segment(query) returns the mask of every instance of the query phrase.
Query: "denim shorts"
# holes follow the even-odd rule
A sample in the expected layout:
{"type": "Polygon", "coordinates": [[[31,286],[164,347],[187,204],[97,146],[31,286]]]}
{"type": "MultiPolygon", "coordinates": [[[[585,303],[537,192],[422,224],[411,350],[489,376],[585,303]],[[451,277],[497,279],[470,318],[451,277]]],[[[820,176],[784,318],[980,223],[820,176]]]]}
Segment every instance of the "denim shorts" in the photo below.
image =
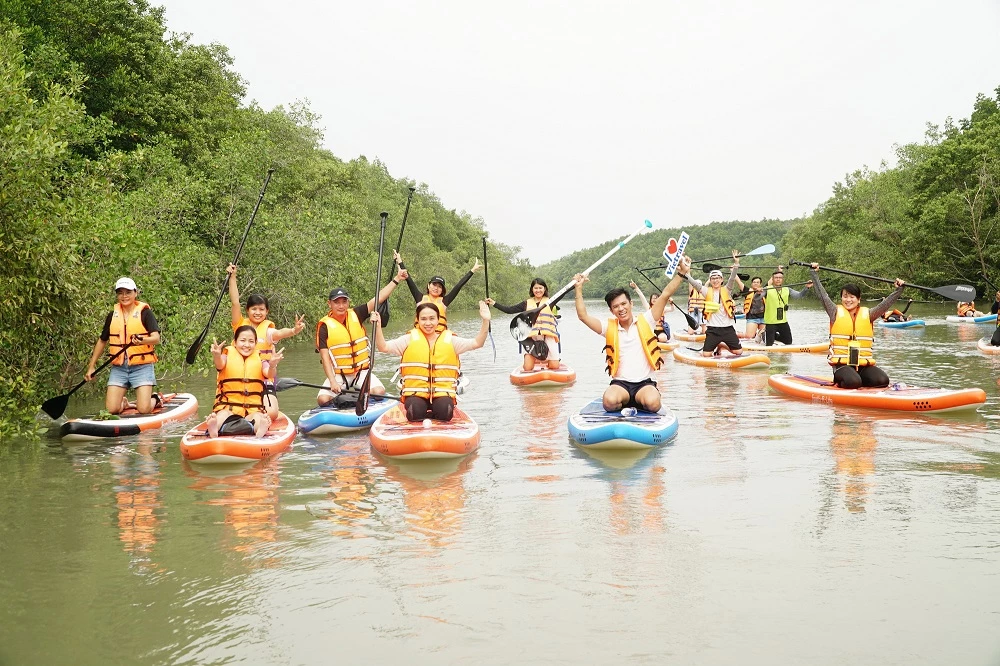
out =
{"type": "Polygon", "coordinates": [[[761,325],[765,324],[764,323],[763,317],[759,317],[761,318],[748,318],[746,319],[746,323],[751,323],[761,325]]]}
{"type": "Polygon", "coordinates": [[[140,386],[156,386],[154,363],[147,364],[123,366],[112,366],[110,376],[108,381],[108,385],[126,388],[136,388],[140,386]]]}

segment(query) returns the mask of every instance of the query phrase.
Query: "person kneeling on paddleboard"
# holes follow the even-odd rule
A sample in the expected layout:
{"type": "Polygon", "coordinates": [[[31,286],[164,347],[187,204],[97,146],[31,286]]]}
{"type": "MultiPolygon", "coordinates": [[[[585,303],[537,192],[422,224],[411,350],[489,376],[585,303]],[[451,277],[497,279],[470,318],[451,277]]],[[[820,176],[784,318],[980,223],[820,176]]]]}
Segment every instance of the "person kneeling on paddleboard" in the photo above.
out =
{"type": "Polygon", "coordinates": [[[835,305],[826,292],[818,276],[819,264],[811,263],[811,276],[816,293],[820,298],[830,318],[830,350],[828,354],[828,362],[834,370],[833,384],[846,389],[855,389],[863,387],[886,388],[890,382],[888,375],[876,366],[872,348],[874,339],[873,322],[887,312],[903,291],[906,282],[898,278],[894,281],[896,289],[873,308],[860,307],[861,297],[861,288],[851,282],[842,287],[840,305],[835,305]]]}
{"type": "Polygon", "coordinates": [[[375,324],[375,343],[378,350],[401,357],[400,372],[403,382],[400,392],[408,421],[421,421],[427,418],[442,421],[451,421],[454,414],[460,370],[459,356],[464,352],[481,348],[485,343],[489,331],[490,315],[489,306],[483,301],[479,301],[479,312],[483,322],[475,339],[461,338],[448,329],[439,332],[439,311],[436,304],[428,302],[418,304],[416,308],[417,326],[406,334],[390,341],[385,340],[378,311],[372,312],[371,319],[375,324]]]}
{"type": "Polygon", "coordinates": [[[549,294],[546,282],[540,278],[536,278],[531,281],[529,288],[529,298],[513,306],[505,306],[497,303],[491,298],[484,299],[487,304],[507,314],[515,314],[541,308],[532,328],[530,338],[521,343],[525,350],[523,368],[525,372],[533,371],[537,363],[547,363],[547,367],[552,370],[559,370],[561,361],[556,316],[559,309],[555,306],[547,306],[549,294]]]}
{"type": "Polygon", "coordinates": [[[883,315],[883,320],[890,323],[905,322],[911,320],[911,317],[905,314],[912,303],[912,299],[909,299],[906,305],[902,311],[895,309],[883,315]]]}
{"type": "Polygon", "coordinates": [[[265,360],[258,349],[256,331],[253,325],[244,325],[236,328],[233,345],[224,346],[214,341],[211,347],[215,367],[218,371],[216,396],[212,414],[207,417],[206,424],[209,437],[214,438],[220,435],[250,435],[263,436],[269,428],[272,420],[266,413],[265,392],[267,381],[273,382],[276,376],[277,365],[283,357],[283,350],[272,350],[265,360]]]}
{"type": "Polygon", "coordinates": [[[724,350],[738,356],[742,354],[742,347],[735,329],[735,304],[730,290],[736,287],[739,262],[738,252],[733,250],[733,264],[728,281],[723,286],[723,273],[719,270],[710,271],[708,284],[704,285],[685,269],[678,269],[679,274],[684,271],[682,277],[705,299],[704,309],[706,316],[707,329],[702,354],[707,357],[720,354],[724,350]]]}
{"type": "Polygon", "coordinates": [[[662,363],[657,337],[653,332],[656,321],[662,317],[663,308],[682,282],[681,273],[690,272],[691,258],[684,256],[676,273],[649,310],[638,316],[634,316],[631,299],[624,288],[614,288],[605,295],[605,300],[613,316],[603,320],[588,314],[583,299],[583,284],[589,279],[584,273],[574,276],[576,314],[582,323],[596,333],[605,337],[606,370],[611,378],[610,385],[603,394],[603,406],[606,411],[615,412],[627,408],[641,409],[650,412],[658,412],[661,407],[661,397],[652,376],[662,363]]]}
{"type": "MultiPolygon", "coordinates": [[[[1000,316],[998,316],[997,327],[994,331],[991,338],[990,343],[993,346],[1000,346],[1000,316]]],[[[998,291],[995,296],[995,300],[991,307],[991,314],[996,314],[1000,313],[1000,291],[998,291]]]]}

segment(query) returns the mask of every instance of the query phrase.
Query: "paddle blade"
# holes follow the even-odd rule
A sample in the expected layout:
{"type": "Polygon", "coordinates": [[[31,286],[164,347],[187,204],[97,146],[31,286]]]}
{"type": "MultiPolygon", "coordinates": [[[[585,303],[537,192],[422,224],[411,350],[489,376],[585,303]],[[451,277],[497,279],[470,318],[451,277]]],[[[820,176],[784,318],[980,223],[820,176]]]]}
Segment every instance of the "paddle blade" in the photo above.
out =
{"type": "Polygon", "coordinates": [[[961,302],[966,302],[973,301],[977,295],[977,291],[975,287],[968,285],[948,285],[941,287],[928,289],[932,292],[949,299],[961,302]]]}
{"type": "Polygon", "coordinates": [[[41,408],[51,419],[57,419],[63,415],[68,405],[69,397],[68,393],[47,400],[42,404],[41,408]]]}
{"type": "Polygon", "coordinates": [[[517,314],[510,322],[510,331],[515,340],[522,342],[530,337],[532,328],[539,313],[538,308],[517,314]]]}
{"type": "Polygon", "coordinates": [[[390,313],[389,308],[388,301],[384,301],[379,304],[377,310],[379,314],[381,321],[383,327],[389,324],[390,317],[390,313]]]}
{"type": "Polygon", "coordinates": [[[277,393],[286,390],[297,387],[302,385],[302,382],[294,378],[284,377],[276,379],[274,386],[277,393]]]}
{"type": "Polygon", "coordinates": [[[370,368],[360,389],[355,407],[355,412],[357,416],[362,416],[368,409],[371,380],[371,372],[370,368]]]}
{"type": "Polygon", "coordinates": [[[743,256],[751,256],[765,254],[769,254],[774,253],[776,249],[773,244],[768,244],[757,248],[747,253],[743,256]]]}
{"type": "Polygon", "coordinates": [[[208,332],[208,328],[206,328],[193,343],[188,350],[185,359],[186,364],[192,365],[195,361],[208,332]]]}

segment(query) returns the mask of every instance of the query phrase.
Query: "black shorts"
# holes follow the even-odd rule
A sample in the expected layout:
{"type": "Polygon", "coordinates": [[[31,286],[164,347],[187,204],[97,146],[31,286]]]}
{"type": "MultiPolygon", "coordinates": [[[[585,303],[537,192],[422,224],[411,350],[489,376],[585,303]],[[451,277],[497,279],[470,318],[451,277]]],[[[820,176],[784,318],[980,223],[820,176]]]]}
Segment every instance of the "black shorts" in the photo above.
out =
{"type": "Polygon", "coordinates": [[[630,382],[616,379],[611,381],[609,385],[616,385],[625,389],[628,393],[629,397],[629,401],[626,407],[632,407],[644,409],[640,404],[636,402],[636,395],[640,390],[646,386],[657,386],[656,382],[651,377],[639,382],[630,382]]]}
{"type": "Polygon", "coordinates": [[[725,343],[729,349],[734,351],[742,349],[740,341],[735,329],[731,325],[726,327],[708,327],[706,334],[706,338],[704,342],[703,351],[710,352],[714,351],[720,343],[725,343]]]}

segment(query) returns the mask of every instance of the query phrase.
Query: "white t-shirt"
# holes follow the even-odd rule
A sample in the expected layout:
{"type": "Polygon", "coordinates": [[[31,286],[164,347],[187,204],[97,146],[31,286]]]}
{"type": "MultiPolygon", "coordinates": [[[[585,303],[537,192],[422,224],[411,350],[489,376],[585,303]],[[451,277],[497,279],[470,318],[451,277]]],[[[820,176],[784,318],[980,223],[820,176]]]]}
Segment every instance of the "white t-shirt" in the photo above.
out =
{"type": "MultiPolygon", "coordinates": [[[[709,316],[705,322],[708,327],[731,327],[735,326],[735,320],[729,317],[725,307],[722,307],[720,302],[720,308],[709,316]]],[[[692,277],[688,282],[705,297],[707,303],[710,286],[692,277]]],[[[725,284],[726,288],[731,292],[735,286],[735,280],[731,277],[729,281],[725,284]]],[[[721,298],[721,290],[715,296],[717,303],[721,298]]]]}
{"type": "MultiPolygon", "coordinates": [[[[618,329],[618,351],[619,363],[617,372],[613,379],[631,382],[639,382],[652,377],[654,369],[649,363],[643,350],[643,346],[633,312],[633,321],[627,330],[622,328],[620,322],[616,322],[618,329]]],[[[651,330],[655,327],[650,310],[640,314],[649,325],[651,330]]],[[[604,318],[602,322],[601,336],[607,336],[608,319],[604,318]]]]}

